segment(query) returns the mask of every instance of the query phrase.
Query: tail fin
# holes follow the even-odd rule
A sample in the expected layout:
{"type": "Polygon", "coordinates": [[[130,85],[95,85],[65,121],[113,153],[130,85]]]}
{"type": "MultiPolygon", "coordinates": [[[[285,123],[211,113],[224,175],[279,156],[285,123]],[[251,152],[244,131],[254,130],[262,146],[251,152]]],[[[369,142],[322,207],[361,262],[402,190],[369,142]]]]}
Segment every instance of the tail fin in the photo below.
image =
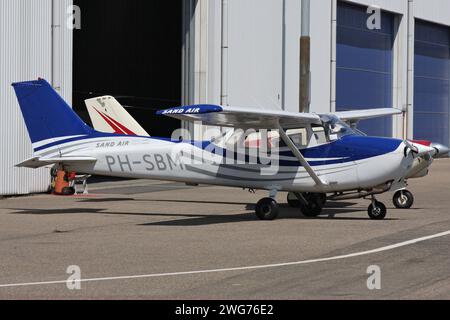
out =
{"type": "Polygon", "coordinates": [[[16,94],[31,141],[35,147],[46,142],[50,143],[63,140],[65,138],[71,138],[79,136],[84,136],[93,133],[93,129],[87,126],[58,94],[45,79],[40,79],[35,81],[22,82],[12,84],[16,94]]]}
{"type": "Polygon", "coordinates": [[[141,126],[125,109],[114,97],[108,96],[93,98],[85,101],[91,120],[95,130],[102,132],[124,134],[128,135],[149,136],[149,135],[141,126]]]}

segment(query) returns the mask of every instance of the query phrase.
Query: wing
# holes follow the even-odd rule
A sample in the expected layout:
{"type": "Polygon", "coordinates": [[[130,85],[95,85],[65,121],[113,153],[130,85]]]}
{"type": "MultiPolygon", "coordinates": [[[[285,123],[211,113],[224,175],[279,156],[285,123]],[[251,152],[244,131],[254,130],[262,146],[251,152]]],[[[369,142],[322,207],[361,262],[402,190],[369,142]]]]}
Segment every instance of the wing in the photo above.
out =
{"type": "Polygon", "coordinates": [[[353,123],[357,122],[361,120],[365,120],[375,118],[384,117],[402,114],[401,110],[393,108],[381,108],[379,109],[360,110],[350,111],[338,112],[333,114],[343,121],[353,123]]]}
{"type": "Polygon", "coordinates": [[[307,172],[318,186],[325,187],[329,184],[320,178],[303,156],[294,143],[284,130],[290,127],[293,128],[309,124],[322,124],[321,120],[319,116],[315,114],[299,113],[293,113],[282,111],[272,111],[260,109],[230,107],[211,105],[198,105],[196,106],[191,106],[168,109],[158,112],[159,115],[164,115],[190,122],[201,121],[203,125],[208,125],[226,127],[232,127],[244,129],[250,128],[255,129],[278,129],[282,139],[304,167],[307,172]]]}
{"type": "Polygon", "coordinates": [[[306,124],[321,124],[320,118],[317,114],[301,113],[292,113],[283,111],[259,109],[255,108],[245,108],[224,106],[212,105],[195,105],[168,109],[157,112],[158,115],[163,115],[190,122],[200,121],[205,125],[227,127],[263,129],[275,129],[281,126],[285,128],[293,127],[306,124]]]}
{"type": "Polygon", "coordinates": [[[30,168],[34,169],[56,164],[58,163],[71,164],[90,163],[94,163],[98,160],[96,158],[88,157],[73,157],[51,158],[46,158],[34,157],[16,165],[16,167],[21,168],[30,168]]]}
{"type": "Polygon", "coordinates": [[[113,133],[143,136],[150,136],[142,127],[126,110],[114,97],[107,96],[84,100],[89,113],[94,129],[101,132],[113,133]]]}

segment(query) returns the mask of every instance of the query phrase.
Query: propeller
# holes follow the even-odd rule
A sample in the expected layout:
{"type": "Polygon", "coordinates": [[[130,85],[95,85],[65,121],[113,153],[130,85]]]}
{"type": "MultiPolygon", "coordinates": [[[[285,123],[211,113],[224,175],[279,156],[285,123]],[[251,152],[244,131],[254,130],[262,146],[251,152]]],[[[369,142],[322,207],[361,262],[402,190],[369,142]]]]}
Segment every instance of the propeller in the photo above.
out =
{"type": "Polygon", "coordinates": [[[436,159],[441,158],[445,158],[449,157],[450,152],[449,148],[439,143],[433,143],[426,141],[412,141],[404,140],[405,145],[405,157],[409,156],[408,155],[408,150],[412,153],[414,158],[420,157],[427,156],[427,155],[436,159]]]}
{"type": "Polygon", "coordinates": [[[436,150],[436,155],[435,153],[434,158],[448,158],[450,152],[449,147],[443,145],[438,143],[432,143],[431,146],[433,148],[436,150]]]}
{"type": "Polygon", "coordinates": [[[415,159],[419,153],[419,151],[417,147],[407,140],[405,140],[404,143],[406,146],[404,150],[404,154],[405,158],[408,157],[409,153],[408,152],[409,150],[411,154],[412,154],[415,159]]]}
{"type": "Polygon", "coordinates": [[[434,147],[429,146],[405,140],[404,142],[406,146],[405,149],[405,157],[409,156],[408,155],[408,151],[409,149],[414,158],[423,157],[425,156],[434,157],[438,154],[439,154],[439,150],[434,147]]]}

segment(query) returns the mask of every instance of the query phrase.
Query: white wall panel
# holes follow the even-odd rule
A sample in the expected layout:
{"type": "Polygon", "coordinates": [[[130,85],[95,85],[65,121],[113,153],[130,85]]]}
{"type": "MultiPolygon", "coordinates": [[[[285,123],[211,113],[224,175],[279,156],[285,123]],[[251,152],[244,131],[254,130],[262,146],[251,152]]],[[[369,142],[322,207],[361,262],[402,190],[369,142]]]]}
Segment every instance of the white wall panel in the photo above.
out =
{"type": "Polygon", "coordinates": [[[403,14],[406,13],[407,9],[407,4],[408,0],[348,0],[348,2],[352,2],[358,4],[366,5],[367,6],[372,5],[381,7],[384,10],[399,14],[403,14]]]}
{"type": "MultiPolygon", "coordinates": [[[[0,195],[9,195],[24,194],[44,191],[48,188],[49,178],[48,169],[36,170],[15,168],[14,165],[32,156],[32,148],[14,92],[11,86],[12,82],[36,79],[40,76],[52,82],[52,0],[1,0],[0,5],[0,147],[0,195]]],[[[60,69],[65,75],[61,77],[64,88],[70,87],[71,72],[71,60],[66,56],[60,62],[70,65],[60,69]]],[[[71,51],[70,45],[61,40],[61,46],[65,48],[65,52],[71,51]]],[[[65,98],[70,98],[71,94],[70,90],[63,90],[65,98]]]]}
{"type": "Polygon", "coordinates": [[[296,0],[285,0],[285,48],[284,53],[285,57],[284,78],[284,110],[292,112],[299,112],[299,86],[300,70],[299,66],[300,56],[301,17],[301,2],[296,0]]]}
{"type": "Polygon", "coordinates": [[[283,29],[283,1],[265,0],[228,0],[229,47],[228,52],[228,76],[226,80],[228,89],[228,103],[232,105],[250,106],[268,109],[281,109],[282,97],[282,69],[283,61],[282,57],[283,29]]]}
{"type": "Polygon", "coordinates": [[[332,36],[331,13],[331,0],[312,0],[311,3],[311,111],[319,113],[326,113],[330,112],[331,90],[331,46],[332,36]]]}
{"type": "Polygon", "coordinates": [[[53,0],[53,28],[54,32],[53,37],[53,51],[52,55],[53,65],[52,84],[58,92],[66,101],[70,106],[72,102],[72,76],[73,54],[73,31],[66,26],[70,15],[68,13],[73,3],[73,0],[53,0]]]}
{"type": "Polygon", "coordinates": [[[445,25],[450,26],[450,0],[414,0],[414,7],[415,17],[421,19],[445,25]]]}
{"type": "Polygon", "coordinates": [[[221,0],[208,0],[209,7],[208,20],[208,52],[207,75],[208,90],[206,102],[212,104],[221,104],[221,74],[222,62],[221,58],[222,42],[221,31],[222,33],[222,23],[221,19],[222,13],[222,7],[221,0]]]}

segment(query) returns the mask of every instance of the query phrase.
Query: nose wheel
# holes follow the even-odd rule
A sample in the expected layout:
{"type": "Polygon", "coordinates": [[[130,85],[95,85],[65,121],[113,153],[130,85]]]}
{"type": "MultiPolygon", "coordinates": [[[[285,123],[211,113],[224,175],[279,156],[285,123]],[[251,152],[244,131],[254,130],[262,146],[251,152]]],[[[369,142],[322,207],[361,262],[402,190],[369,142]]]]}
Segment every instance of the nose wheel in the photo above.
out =
{"type": "Polygon", "coordinates": [[[393,203],[396,208],[401,209],[409,209],[413,206],[414,202],[414,197],[412,193],[410,191],[406,190],[399,190],[394,194],[393,199],[393,203]]]}
{"type": "Polygon", "coordinates": [[[386,206],[382,203],[373,198],[372,201],[371,205],[368,208],[368,213],[369,217],[373,220],[382,220],[386,218],[387,212],[386,206]]]}

